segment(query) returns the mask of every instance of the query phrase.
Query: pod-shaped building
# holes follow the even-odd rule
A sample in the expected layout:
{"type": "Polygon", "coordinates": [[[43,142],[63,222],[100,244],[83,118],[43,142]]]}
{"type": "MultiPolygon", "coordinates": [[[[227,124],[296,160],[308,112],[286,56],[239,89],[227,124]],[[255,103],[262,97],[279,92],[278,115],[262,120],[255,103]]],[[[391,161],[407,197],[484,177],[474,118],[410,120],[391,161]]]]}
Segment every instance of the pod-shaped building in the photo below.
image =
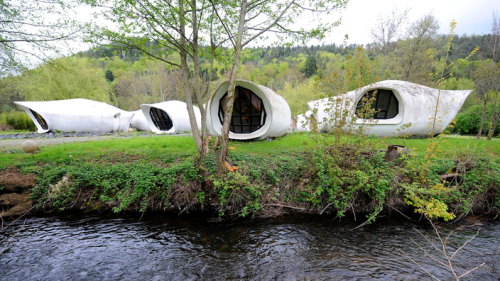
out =
{"type": "Polygon", "coordinates": [[[134,114],[133,118],[131,122],[133,128],[135,128],[139,131],[151,131],[150,125],[149,124],[141,108],[140,110],[138,110],[133,112],[134,114]]]}
{"type": "MultiPolygon", "coordinates": [[[[269,88],[244,80],[235,80],[235,92],[232,116],[230,126],[229,139],[241,140],[262,139],[270,137],[277,137],[285,135],[290,127],[291,113],[289,106],[284,98],[269,88]]],[[[207,127],[210,134],[220,136],[222,131],[224,115],[226,108],[227,96],[229,81],[224,81],[218,86],[207,104],[207,127]]]]}
{"type": "Polygon", "coordinates": [[[67,99],[69,100],[46,101],[20,102],[14,102],[26,112],[36,125],[39,133],[62,131],[63,132],[103,132],[124,131],[128,130],[131,121],[135,113],[125,111],[105,103],[84,99],[67,99]]]}
{"type": "MultiPolygon", "coordinates": [[[[165,133],[174,133],[191,132],[191,128],[189,116],[186,103],[181,101],[167,101],[153,104],[145,104],[141,105],[142,112],[149,125],[150,130],[158,134],[165,133]]],[[[201,129],[201,114],[199,109],[195,106],[193,107],[198,128],[201,129]]]]}
{"type": "MultiPolygon", "coordinates": [[[[354,123],[354,128],[366,124],[364,133],[368,135],[374,134],[380,137],[406,134],[424,137],[433,133],[433,124],[435,119],[434,134],[439,134],[449,125],[456,115],[472,90],[440,90],[404,81],[392,80],[378,82],[333,98],[314,101],[307,103],[311,110],[316,109],[315,119],[319,121],[336,119],[335,112],[340,117],[339,110],[349,110],[348,116],[358,116],[354,123]]],[[[320,131],[326,131],[330,130],[328,122],[320,122],[319,127],[320,131]]]]}
{"type": "Polygon", "coordinates": [[[310,110],[302,114],[296,116],[295,130],[300,131],[312,131],[315,124],[315,118],[312,110],[310,110]]]}

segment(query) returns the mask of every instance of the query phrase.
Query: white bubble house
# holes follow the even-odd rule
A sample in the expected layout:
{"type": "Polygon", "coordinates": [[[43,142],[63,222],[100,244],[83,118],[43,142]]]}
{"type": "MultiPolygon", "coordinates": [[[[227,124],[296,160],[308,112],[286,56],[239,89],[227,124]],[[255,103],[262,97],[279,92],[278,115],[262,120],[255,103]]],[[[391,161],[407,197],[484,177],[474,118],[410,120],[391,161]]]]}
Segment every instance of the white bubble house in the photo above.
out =
{"type": "MultiPolygon", "coordinates": [[[[277,93],[268,88],[246,80],[235,80],[235,96],[229,134],[229,139],[242,140],[254,140],[265,139],[271,137],[277,137],[285,135],[290,127],[291,113],[290,108],[285,99],[277,93]]],[[[211,135],[219,136],[222,134],[223,118],[226,107],[227,96],[229,81],[224,81],[218,86],[207,104],[207,127],[211,135]]]]}
{"type": "Polygon", "coordinates": [[[312,129],[312,125],[314,125],[310,122],[313,121],[314,123],[314,116],[312,111],[310,110],[302,114],[296,116],[296,130],[299,131],[311,131],[312,129]]]}
{"type": "Polygon", "coordinates": [[[149,124],[142,110],[142,109],[135,111],[133,111],[134,115],[134,116],[131,122],[131,124],[134,126],[132,127],[136,129],[139,131],[151,131],[151,129],[149,124]]]}
{"type": "MultiPolygon", "coordinates": [[[[142,112],[148,123],[150,130],[158,134],[167,133],[176,133],[191,132],[191,128],[189,116],[186,103],[181,101],[166,101],[161,103],[149,104],[145,104],[141,105],[142,112]]],[[[201,114],[199,108],[195,106],[193,106],[198,129],[201,129],[201,114]]]]}
{"type": "Polygon", "coordinates": [[[94,132],[98,133],[103,132],[124,131],[128,130],[131,121],[135,113],[125,111],[105,103],[84,99],[70,99],[66,100],[48,101],[14,102],[26,112],[36,125],[39,133],[62,131],[60,132],[94,132]]]}
{"type": "Polygon", "coordinates": [[[334,114],[346,108],[349,112],[349,116],[360,115],[356,108],[363,103],[362,99],[366,96],[374,99],[370,107],[377,112],[370,118],[361,115],[354,123],[354,127],[358,128],[362,125],[368,125],[364,133],[368,135],[374,134],[378,136],[411,135],[424,137],[432,134],[434,127],[434,134],[440,134],[453,120],[472,90],[441,90],[404,81],[392,80],[387,80],[372,84],[339,96],[333,99],[325,99],[309,102],[308,105],[311,110],[317,109],[315,119],[322,122],[319,126],[320,131],[328,131],[330,128],[328,123],[323,122],[323,120],[335,120],[334,114]],[[401,128],[405,124],[410,127],[401,128]]]}

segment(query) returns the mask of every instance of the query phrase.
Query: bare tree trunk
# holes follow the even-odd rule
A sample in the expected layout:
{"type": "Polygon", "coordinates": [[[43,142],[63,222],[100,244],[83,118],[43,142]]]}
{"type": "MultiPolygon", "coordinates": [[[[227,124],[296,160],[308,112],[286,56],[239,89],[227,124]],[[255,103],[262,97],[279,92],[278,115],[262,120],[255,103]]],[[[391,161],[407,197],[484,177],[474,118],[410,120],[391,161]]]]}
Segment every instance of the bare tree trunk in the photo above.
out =
{"type": "Polygon", "coordinates": [[[381,80],[379,81],[383,81],[384,77],[384,72],[386,67],[386,63],[384,58],[384,60],[381,76],[381,80]]]}
{"type": "Polygon", "coordinates": [[[494,121],[497,121],[496,107],[498,95],[498,92],[496,92],[493,108],[492,114],[490,118],[490,126],[487,138],[490,142],[493,135],[496,128],[496,122],[494,121]]]}
{"type": "Polygon", "coordinates": [[[479,139],[481,138],[484,122],[486,110],[487,100],[485,95],[483,102],[483,109],[481,121],[479,130],[477,135],[477,139],[479,139]]]}
{"type": "MultiPolygon", "coordinates": [[[[199,154],[203,156],[203,145],[202,141],[197,124],[195,115],[193,107],[192,98],[189,86],[188,68],[187,63],[186,40],[183,35],[181,38],[181,48],[180,52],[182,77],[184,86],[184,92],[186,100],[188,115],[189,115],[192,132],[199,154]]],[[[184,5],[182,1],[180,1],[180,29],[182,34],[186,34],[185,31],[185,18],[184,5]]]]}
{"type": "MultiPolygon", "coordinates": [[[[205,108],[203,106],[203,100],[202,96],[203,94],[200,85],[200,70],[198,56],[198,20],[196,10],[196,4],[197,4],[196,0],[192,0],[192,6],[193,13],[192,11],[193,31],[193,52],[194,74],[195,72],[194,79],[194,87],[195,89],[197,102],[200,110],[201,118],[201,142],[203,143],[204,139],[207,135],[206,116],[205,108]]],[[[203,157],[203,152],[199,154],[203,157]]]]}
{"type": "Polygon", "coordinates": [[[228,151],[229,133],[231,117],[233,109],[235,86],[235,79],[239,64],[242,45],[242,41],[247,7],[247,0],[241,0],[241,6],[239,22],[237,38],[235,48],[234,58],[232,68],[230,73],[226,109],[224,116],[222,132],[222,143],[220,159],[221,167],[225,167],[226,158],[228,151]]]}

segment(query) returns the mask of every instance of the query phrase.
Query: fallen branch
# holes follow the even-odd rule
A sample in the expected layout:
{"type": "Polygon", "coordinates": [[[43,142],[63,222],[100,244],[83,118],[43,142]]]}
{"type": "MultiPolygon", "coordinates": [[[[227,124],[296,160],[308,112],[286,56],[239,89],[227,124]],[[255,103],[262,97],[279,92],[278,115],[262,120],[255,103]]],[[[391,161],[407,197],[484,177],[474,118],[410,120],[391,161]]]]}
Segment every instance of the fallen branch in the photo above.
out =
{"type": "Polygon", "coordinates": [[[364,226],[365,225],[369,222],[375,217],[382,211],[382,207],[378,212],[374,214],[363,223],[360,225],[348,231],[352,231],[364,226]]]}
{"type": "Polygon", "coordinates": [[[401,212],[393,207],[385,203],[382,203],[385,205],[391,208],[396,211],[400,214],[402,215],[411,221],[412,221],[412,219],[405,215],[401,212]]]}
{"type": "Polygon", "coordinates": [[[299,210],[306,211],[306,209],[304,208],[300,208],[286,205],[274,204],[268,204],[263,207],[268,206],[272,206],[284,208],[296,209],[299,210]]]}
{"type": "Polygon", "coordinates": [[[26,218],[21,228],[12,236],[11,237],[7,243],[0,252],[0,255],[2,255],[7,246],[8,246],[14,237],[17,236],[17,235],[24,227],[27,219],[26,218]]]}
{"type": "MultiPolygon", "coordinates": [[[[447,264],[443,263],[437,258],[428,253],[427,251],[411,238],[409,239],[415,244],[430,258],[450,271],[456,281],[460,280],[463,277],[477,269],[485,264],[485,262],[468,271],[458,276],[452,264],[452,260],[457,253],[461,250],[479,234],[479,230],[478,228],[477,233],[464,243],[450,256],[447,252],[446,245],[451,235],[461,228],[456,229],[452,231],[445,237],[440,233],[438,229],[434,224],[431,219],[426,216],[426,217],[432,225],[433,229],[441,244],[442,249],[441,249],[433,243],[431,242],[429,238],[418,230],[414,228],[423,238],[439,252],[444,255],[445,260],[446,258],[447,264]]],[[[405,253],[398,249],[400,252],[434,279],[439,280],[436,276],[433,275],[405,253]]]]}

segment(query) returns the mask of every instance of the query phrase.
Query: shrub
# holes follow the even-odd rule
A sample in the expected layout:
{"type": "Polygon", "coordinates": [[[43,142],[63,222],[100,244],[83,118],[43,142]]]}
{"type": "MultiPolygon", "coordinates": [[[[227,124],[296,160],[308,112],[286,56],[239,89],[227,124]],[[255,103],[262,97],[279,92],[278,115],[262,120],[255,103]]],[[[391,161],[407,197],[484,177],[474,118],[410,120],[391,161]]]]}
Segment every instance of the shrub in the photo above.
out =
{"type": "Polygon", "coordinates": [[[0,122],[0,131],[6,131],[13,130],[13,127],[9,125],[5,124],[1,124],[0,122]]]}
{"type": "Polygon", "coordinates": [[[0,123],[10,126],[14,129],[17,130],[23,130],[36,131],[36,127],[34,123],[28,115],[24,112],[12,112],[4,114],[3,114],[1,120],[0,118],[0,123]]]}
{"type": "MultiPolygon", "coordinates": [[[[462,134],[476,134],[478,133],[481,122],[482,113],[483,107],[482,105],[476,105],[469,108],[464,112],[457,115],[457,122],[455,126],[453,131],[462,134]]],[[[487,134],[489,127],[489,123],[493,108],[493,104],[489,104],[486,109],[486,113],[483,128],[483,132],[487,134]]],[[[497,126],[495,133],[497,135],[500,131],[500,126],[497,126]]]]}

